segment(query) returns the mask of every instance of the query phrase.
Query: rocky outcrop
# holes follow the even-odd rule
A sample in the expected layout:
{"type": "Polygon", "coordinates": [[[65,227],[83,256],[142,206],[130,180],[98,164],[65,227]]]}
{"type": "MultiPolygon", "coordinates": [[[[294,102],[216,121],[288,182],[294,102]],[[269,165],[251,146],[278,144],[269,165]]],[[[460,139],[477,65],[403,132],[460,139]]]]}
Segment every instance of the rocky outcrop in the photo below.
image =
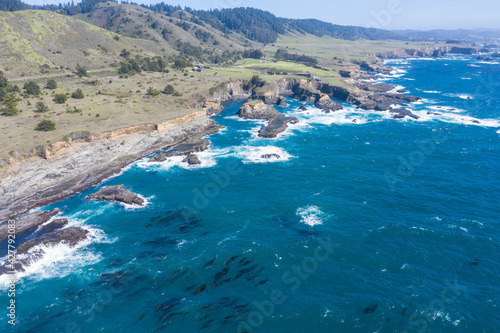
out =
{"type": "Polygon", "coordinates": [[[115,201],[124,203],[128,204],[143,205],[144,203],[144,199],[127,189],[124,189],[124,185],[118,185],[114,186],[108,186],[101,189],[93,194],[86,197],[87,201],[92,199],[96,200],[115,201]]]}
{"type": "Polygon", "coordinates": [[[198,138],[194,138],[192,139],[188,139],[180,143],[175,145],[160,153],[150,158],[149,162],[161,162],[165,161],[170,157],[174,156],[178,156],[189,155],[196,152],[201,152],[207,149],[210,145],[210,141],[204,139],[198,138]]]}
{"type": "Polygon", "coordinates": [[[270,120],[268,124],[262,127],[259,131],[259,136],[265,138],[275,138],[280,133],[281,133],[287,129],[287,124],[289,123],[294,124],[298,123],[298,119],[294,117],[288,117],[281,115],[270,120]]]}
{"type": "Polygon", "coordinates": [[[410,58],[411,57],[440,57],[444,56],[448,54],[475,54],[479,53],[479,49],[475,47],[461,46],[429,46],[416,49],[397,50],[383,53],[377,54],[378,57],[384,59],[410,58]]]}
{"type": "Polygon", "coordinates": [[[278,106],[285,108],[289,106],[287,102],[286,101],[285,97],[281,96],[280,96],[277,101],[276,104],[278,106]]]}
{"type": "Polygon", "coordinates": [[[28,252],[32,248],[39,245],[50,245],[64,243],[71,246],[74,246],[78,243],[86,238],[88,231],[83,229],[79,227],[72,227],[68,228],[59,229],[46,233],[44,233],[37,237],[28,240],[22,243],[18,248],[18,254],[22,254],[28,252]]]}
{"type": "Polygon", "coordinates": [[[19,244],[14,265],[11,262],[7,261],[0,265],[0,275],[7,274],[14,270],[17,272],[24,272],[26,267],[43,258],[45,254],[44,248],[33,249],[38,246],[52,246],[60,244],[64,244],[73,247],[87,238],[88,231],[79,227],[62,228],[67,224],[67,220],[56,220],[49,225],[52,227],[47,226],[29,236],[27,240],[19,244]]]}
{"type": "MultiPolygon", "coordinates": [[[[41,211],[37,212],[27,215],[22,216],[16,219],[15,224],[16,235],[18,236],[26,233],[33,232],[41,225],[45,223],[55,216],[59,213],[59,209],[55,209],[50,211],[41,211]]],[[[5,223],[0,226],[0,242],[8,238],[8,225],[9,224],[5,223]]]]}
{"type": "Polygon", "coordinates": [[[245,119],[254,119],[270,120],[274,118],[282,115],[282,113],[278,112],[275,108],[270,105],[265,104],[264,102],[256,101],[252,101],[252,103],[246,103],[242,106],[238,112],[239,117],[245,119]]]}
{"type": "MultiPolygon", "coordinates": [[[[59,244],[65,244],[69,246],[74,246],[87,238],[88,231],[79,227],[67,227],[68,223],[67,219],[57,219],[47,223],[50,219],[59,213],[58,208],[51,211],[42,211],[20,217],[16,221],[16,241],[17,249],[16,260],[12,267],[12,262],[7,261],[0,266],[0,275],[5,274],[13,270],[17,272],[21,272],[25,271],[25,267],[43,258],[45,252],[43,248],[33,249],[38,246],[53,246],[59,244]]],[[[0,233],[0,237],[4,237],[3,228],[0,233]]],[[[5,240],[6,237],[0,240],[5,240]]]]}
{"type": "Polygon", "coordinates": [[[263,102],[254,100],[243,105],[238,112],[239,117],[245,119],[264,120],[268,120],[268,123],[259,130],[259,137],[272,138],[277,137],[278,134],[286,130],[288,123],[297,123],[298,119],[294,117],[288,117],[277,111],[273,106],[264,104],[263,102]]]}
{"type": "Polygon", "coordinates": [[[201,164],[201,161],[197,155],[193,154],[190,153],[183,161],[184,162],[186,162],[191,165],[197,165],[201,164]]]}
{"type": "Polygon", "coordinates": [[[249,98],[251,95],[251,91],[244,89],[244,82],[240,80],[235,81],[231,81],[224,84],[219,85],[215,91],[212,97],[212,101],[217,102],[223,102],[231,100],[240,100],[249,98]]]}
{"type": "Polygon", "coordinates": [[[410,111],[406,109],[400,108],[401,109],[396,109],[392,110],[391,108],[391,113],[393,114],[393,118],[396,119],[402,119],[406,117],[406,116],[410,117],[414,119],[419,119],[419,117],[410,111]]]}
{"type": "Polygon", "coordinates": [[[497,53],[494,53],[490,56],[493,58],[500,58],[500,52],[495,52],[497,53]]]}
{"type": "Polygon", "coordinates": [[[327,94],[321,94],[321,97],[315,102],[315,106],[322,110],[326,113],[330,113],[330,112],[339,110],[343,108],[341,104],[332,100],[331,99],[327,94]]]}
{"type": "Polygon", "coordinates": [[[261,156],[261,158],[266,159],[280,159],[281,157],[280,155],[276,154],[265,154],[261,156]]]}
{"type": "Polygon", "coordinates": [[[294,98],[298,99],[300,101],[313,104],[318,108],[322,110],[326,113],[343,109],[341,104],[332,100],[329,95],[318,90],[319,86],[315,87],[316,86],[310,83],[308,84],[300,84],[293,87],[294,98]]]}
{"type": "Polygon", "coordinates": [[[203,107],[208,116],[210,116],[218,114],[224,110],[224,108],[219,101],[206,101],[203,107]]]}

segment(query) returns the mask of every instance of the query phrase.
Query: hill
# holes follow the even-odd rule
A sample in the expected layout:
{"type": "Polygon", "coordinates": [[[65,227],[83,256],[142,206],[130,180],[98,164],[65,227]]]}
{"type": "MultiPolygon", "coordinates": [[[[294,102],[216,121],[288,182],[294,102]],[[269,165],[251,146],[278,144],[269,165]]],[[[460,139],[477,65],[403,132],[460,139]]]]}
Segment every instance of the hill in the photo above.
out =
{"type": "Polygon", "coordinates": [[[201,22],[190,20],[194,16],[179,10],[176,15],[168,16],[134,5],[107,2],[96,5],[95,9],[90,13],[76,15],[75,17],[88,22],[92,24],[131,38],[150,40],[158,44],[163,48],[175,50],[187,57],[192,57],[200,61],[207,61],[213,63],[221,63],[229,60],[237,52],[243,50],[243,45],[249,46],[253,44],[249,40],[238,34],[226,35],[210,26],[205,25],[201,22]]]}
{"type": "Polygon", "coordinates": [[[9,77],[42,75],[72,72],[76,64],[80,64],[92,69],[109,68],[119,57],[121,50],[128,49],[137,54],[154,56],[161,54],[165,55],[174,54],[173,50],[164,49],[159,44],[148,40],[127,38],[74,18],[46,11],[25,10],[13,12],[0,12],[0,60],[0,69],[9,77]]]}

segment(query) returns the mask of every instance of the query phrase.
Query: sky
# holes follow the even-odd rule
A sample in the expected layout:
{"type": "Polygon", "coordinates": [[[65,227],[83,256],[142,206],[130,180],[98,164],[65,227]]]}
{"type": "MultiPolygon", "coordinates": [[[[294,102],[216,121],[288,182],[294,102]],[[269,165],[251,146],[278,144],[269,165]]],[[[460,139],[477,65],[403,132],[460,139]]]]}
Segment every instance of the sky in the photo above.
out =
{"type": "MultiPolygon", "coordinates": [[[[267,0],[162,0],[168,4],[186,6],[196,9],[251,7],[267,10],[280,17],[293,18],[314,18],[342,25],[352,25],[385,29],[389,30],[410,29],[424,30],[439,29],[468,29],[483,28],[500,30],[500,0],[355,0],[289,0],[285,1],[267,0]]],[[[71,0],[25,0],[24,2],[31,4],[44,4],[66,2],[71,0]]],[[[134,2],[147,4],[161,2],[157,0],[131,0],[134,2]]],[[[76,4],[80,0],[75,0],[76,4]]]]}

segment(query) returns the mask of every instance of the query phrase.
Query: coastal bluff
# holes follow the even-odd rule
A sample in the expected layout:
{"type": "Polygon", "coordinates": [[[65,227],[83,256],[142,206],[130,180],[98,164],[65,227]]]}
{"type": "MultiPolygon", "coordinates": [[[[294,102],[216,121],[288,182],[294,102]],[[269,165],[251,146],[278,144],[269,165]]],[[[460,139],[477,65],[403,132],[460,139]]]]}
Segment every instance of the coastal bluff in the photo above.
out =
{"type": "Polygon", "coordinates": [[[200,137],[209,133],[213,133],[218,128],[214,121],[208,117],[205,111],[198,111],[183,117],[159,124],[142,125],[103,134],[98,137],[87,135],[82,139],[74,140],[56,153],[52,152],[46,159],[37,157],[28,159],[21,163],[17,163],[2,171],[0,181],[0,222],[25,213],[30,209],[53,202],[86,189],[117,173],[124,167],[134,161],[181,142],[192,136],[200,137]]]}

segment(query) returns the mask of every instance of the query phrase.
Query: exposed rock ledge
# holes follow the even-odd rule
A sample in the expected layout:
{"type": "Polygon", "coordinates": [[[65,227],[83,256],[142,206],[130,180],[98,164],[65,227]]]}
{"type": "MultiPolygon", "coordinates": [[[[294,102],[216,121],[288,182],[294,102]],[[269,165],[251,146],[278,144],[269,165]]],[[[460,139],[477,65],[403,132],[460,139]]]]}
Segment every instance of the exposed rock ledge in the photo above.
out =
{"type": "Polygon", "coordinates": [[[105,187],[94,193],[86,197],[87,200],[101,200],[123,202],[121,203],[140,205],[140,206],[144,205],[144,200],[143,198],[127,189],[124,189],[124,185],[117,185],[115,186],[109,186],[105,187]]]}
{"type": "MultiPolygon", "coordinates": [[[[43,249],[32,250],[38,245],[50,246],[63,243],[70,246],[74,246],[87,238],[88,231],[79,227],[67,227],[68,221],[65,219],[57,219],[47,224],[44,224],[60,212],[57,208],[51,211],[42,211],[23,216],[16,220],[16,235],[17,253],[16,260],[13,266],[7,261],[0,265],[0,275],[7,273],[13,269],[18,272],[23,272],[27,266],[41,259],[45,253],[43,249]]],[[[6,240],[8,236],[6,225],[0,225],[0,242],[6,240]]]]}
{"type": "Polygon", "coordinates": [[[51,156],[49,160],[33,158],[12,165],[2,172],[0,179],[0,221],[5,221],[12,217],[20,215],[32,208],[50,203],[79,192],[100,182],[118,172],[129,163],[181,142],[192,136],[200,137],[219,129],[214,120],[208,118],[203,110],[180,118],[156,125],[147,125],[129,131],[123,130],[110,133],[96,140],[89,138],[85,141],[73,141],[70,146],[51,156]]]}

